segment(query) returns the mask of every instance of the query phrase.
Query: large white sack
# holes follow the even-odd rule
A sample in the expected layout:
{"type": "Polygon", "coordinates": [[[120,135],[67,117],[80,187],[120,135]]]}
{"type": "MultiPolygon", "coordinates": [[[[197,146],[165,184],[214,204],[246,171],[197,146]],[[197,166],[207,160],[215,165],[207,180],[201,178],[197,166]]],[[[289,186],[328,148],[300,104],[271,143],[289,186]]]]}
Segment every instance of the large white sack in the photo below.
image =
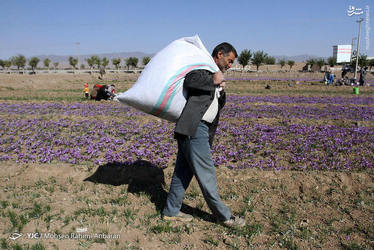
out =
{"type": "Polygon", "coordinates": [[[136,82],[128,91],[118,94],[115,98],[119,101],[134,107],[142,111],[170,121],[175,122],[179,117],[185,105],[186,101],[185,93],[183,93],[183,82],[186,74],[192,70],[203,69],[216,73],[219,69],[211,56],[202,43],[198,35],[191,37],[185,37],[174,41],[155,55],[146,66],[136,82]]]}

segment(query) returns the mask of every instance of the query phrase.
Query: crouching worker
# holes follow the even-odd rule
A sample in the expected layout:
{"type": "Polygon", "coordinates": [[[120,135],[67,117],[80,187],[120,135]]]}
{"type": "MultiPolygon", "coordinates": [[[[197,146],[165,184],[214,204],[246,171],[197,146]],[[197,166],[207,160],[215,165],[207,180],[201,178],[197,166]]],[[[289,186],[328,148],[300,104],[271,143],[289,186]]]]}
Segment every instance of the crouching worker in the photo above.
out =
{"type": "Polygon", "coordinates": [[[204,70],[198,70],[192,71],[186,75],[184,82],[184,87],[188,95],[187,102],[181,115],[176,124],[175,131],[174,130],[178,145],[178,152],[174,171],[165,207],[163,210],[163,220],[174,221],[172,220],[188,222],[192,220],[193,216],[184,213],[180,211],[185,192],[188,187],[193,176],[195,176],[198,182],[205,200],[213,214],[220,223],[228,227],[244,226],[245,222],[242,218],[233,216],[228,208],[221,200],[218,193],[215,167],[212,159],[211,148],[214,136],[217,128],[220,110],[223,108],[226,99],[224,89],[225,85],[224,72],[231,67],[237,55],[235,48],[231,45],[227,43],[222,43],[214,49],[212,56],[220,71],[214,73],[204,70]]]}
{"type": "Polygon", "coordinates": [[[113,99],[115,96],[116,91],[115,90],[115,86],[116,85],[112,84],[105,89],[105,90],[107,94],[108,97],[109,95],[109,99],[113,99]]]}
{"type": "Polygon", "coordinates": [[[83,93],[84,91],[85,97],[87,100],[89,96],[89,88],[88,83],[85,83],[83,93]]]}

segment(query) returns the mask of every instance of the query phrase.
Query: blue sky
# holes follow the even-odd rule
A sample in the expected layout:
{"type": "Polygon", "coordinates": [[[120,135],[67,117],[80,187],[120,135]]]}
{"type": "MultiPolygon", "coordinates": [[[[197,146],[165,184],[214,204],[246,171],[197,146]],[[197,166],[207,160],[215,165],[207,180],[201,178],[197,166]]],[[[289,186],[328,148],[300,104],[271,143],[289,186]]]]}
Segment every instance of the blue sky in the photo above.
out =
{"type": "MultiPolygon", "coordinates": [[[[155,53],[177,38],[198,34],[209,51],[217,44],[223,41],[231,42],[239,52],[246,48],[252,51],[262,50],[271,55],[284,55],[291,56],[305,54],[328,57],[332,55],[332,46],[338,44],[350,44],[353,38],[358,36],[358,16],[348,16],[347,11],[350,5],[365,10],[368,5],[370,9],[370,36],[366,39],[366,21],[362,22],[361,41],[361,52],[374,57],[374,0],[315,0],[311,1],[295,0],[272,1],[268,0],[254,1],[246,0],[216,1],[192,0],[161,0],[155,1],[135,0],[109,1],[85,0],[0,0],[0,59],[7,59],[13,55],[22,54],[28,57],[36,55],[78,55],[78,47],[75,42],[80,42],[80,54],[142,51],[146,53],[155,53]],[[371,47],[366,50],[368,39],[371,47]]],[[[366,13],[360,16],[365,19],[366,13]]]]}

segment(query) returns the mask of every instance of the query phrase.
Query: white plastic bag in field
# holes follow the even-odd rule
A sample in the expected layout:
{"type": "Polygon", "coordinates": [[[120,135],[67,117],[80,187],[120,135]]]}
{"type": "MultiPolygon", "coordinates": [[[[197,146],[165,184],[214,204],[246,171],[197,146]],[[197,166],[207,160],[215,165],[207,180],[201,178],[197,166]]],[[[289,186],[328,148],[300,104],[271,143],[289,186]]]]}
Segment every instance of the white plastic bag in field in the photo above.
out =
{"type": "Polygon", "coordinates": [[[214,73],[219,70],[213,59],[202,43],[198,35],[191,37],[185,37],[174,41],[155,55],[146,66],[136,82],[128,91],[118,94],[115,98],[119,101],[134,107],[142,111],[170,121],[175,122],[179,117],[186,103],[186,99],[183,92],[183,82],[186,74],[193,70],[202,69],[208,70],[214,73]]]}

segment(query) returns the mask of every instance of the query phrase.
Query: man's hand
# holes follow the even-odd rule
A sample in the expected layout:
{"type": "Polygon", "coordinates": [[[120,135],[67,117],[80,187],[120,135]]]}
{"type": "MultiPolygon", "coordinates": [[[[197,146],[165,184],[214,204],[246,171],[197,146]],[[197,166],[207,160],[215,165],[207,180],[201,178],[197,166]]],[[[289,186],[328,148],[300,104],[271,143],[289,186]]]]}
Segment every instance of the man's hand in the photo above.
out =
{"type": "Polygon", "coordinates": [[[217,71],[217,72],[213,74],[213,79],[214,85],[218,85],[222,88],[226,87],[225,86],[225,80],[224,75],[221,71],[217,71]]]}
{"type": "Polygon", "coordinates": [[[217,72],[213,74],[213,79],[214,85],[219,85],[225,80],[224,77],[223,73],[221,71],[217,71],[217,72]]]}

